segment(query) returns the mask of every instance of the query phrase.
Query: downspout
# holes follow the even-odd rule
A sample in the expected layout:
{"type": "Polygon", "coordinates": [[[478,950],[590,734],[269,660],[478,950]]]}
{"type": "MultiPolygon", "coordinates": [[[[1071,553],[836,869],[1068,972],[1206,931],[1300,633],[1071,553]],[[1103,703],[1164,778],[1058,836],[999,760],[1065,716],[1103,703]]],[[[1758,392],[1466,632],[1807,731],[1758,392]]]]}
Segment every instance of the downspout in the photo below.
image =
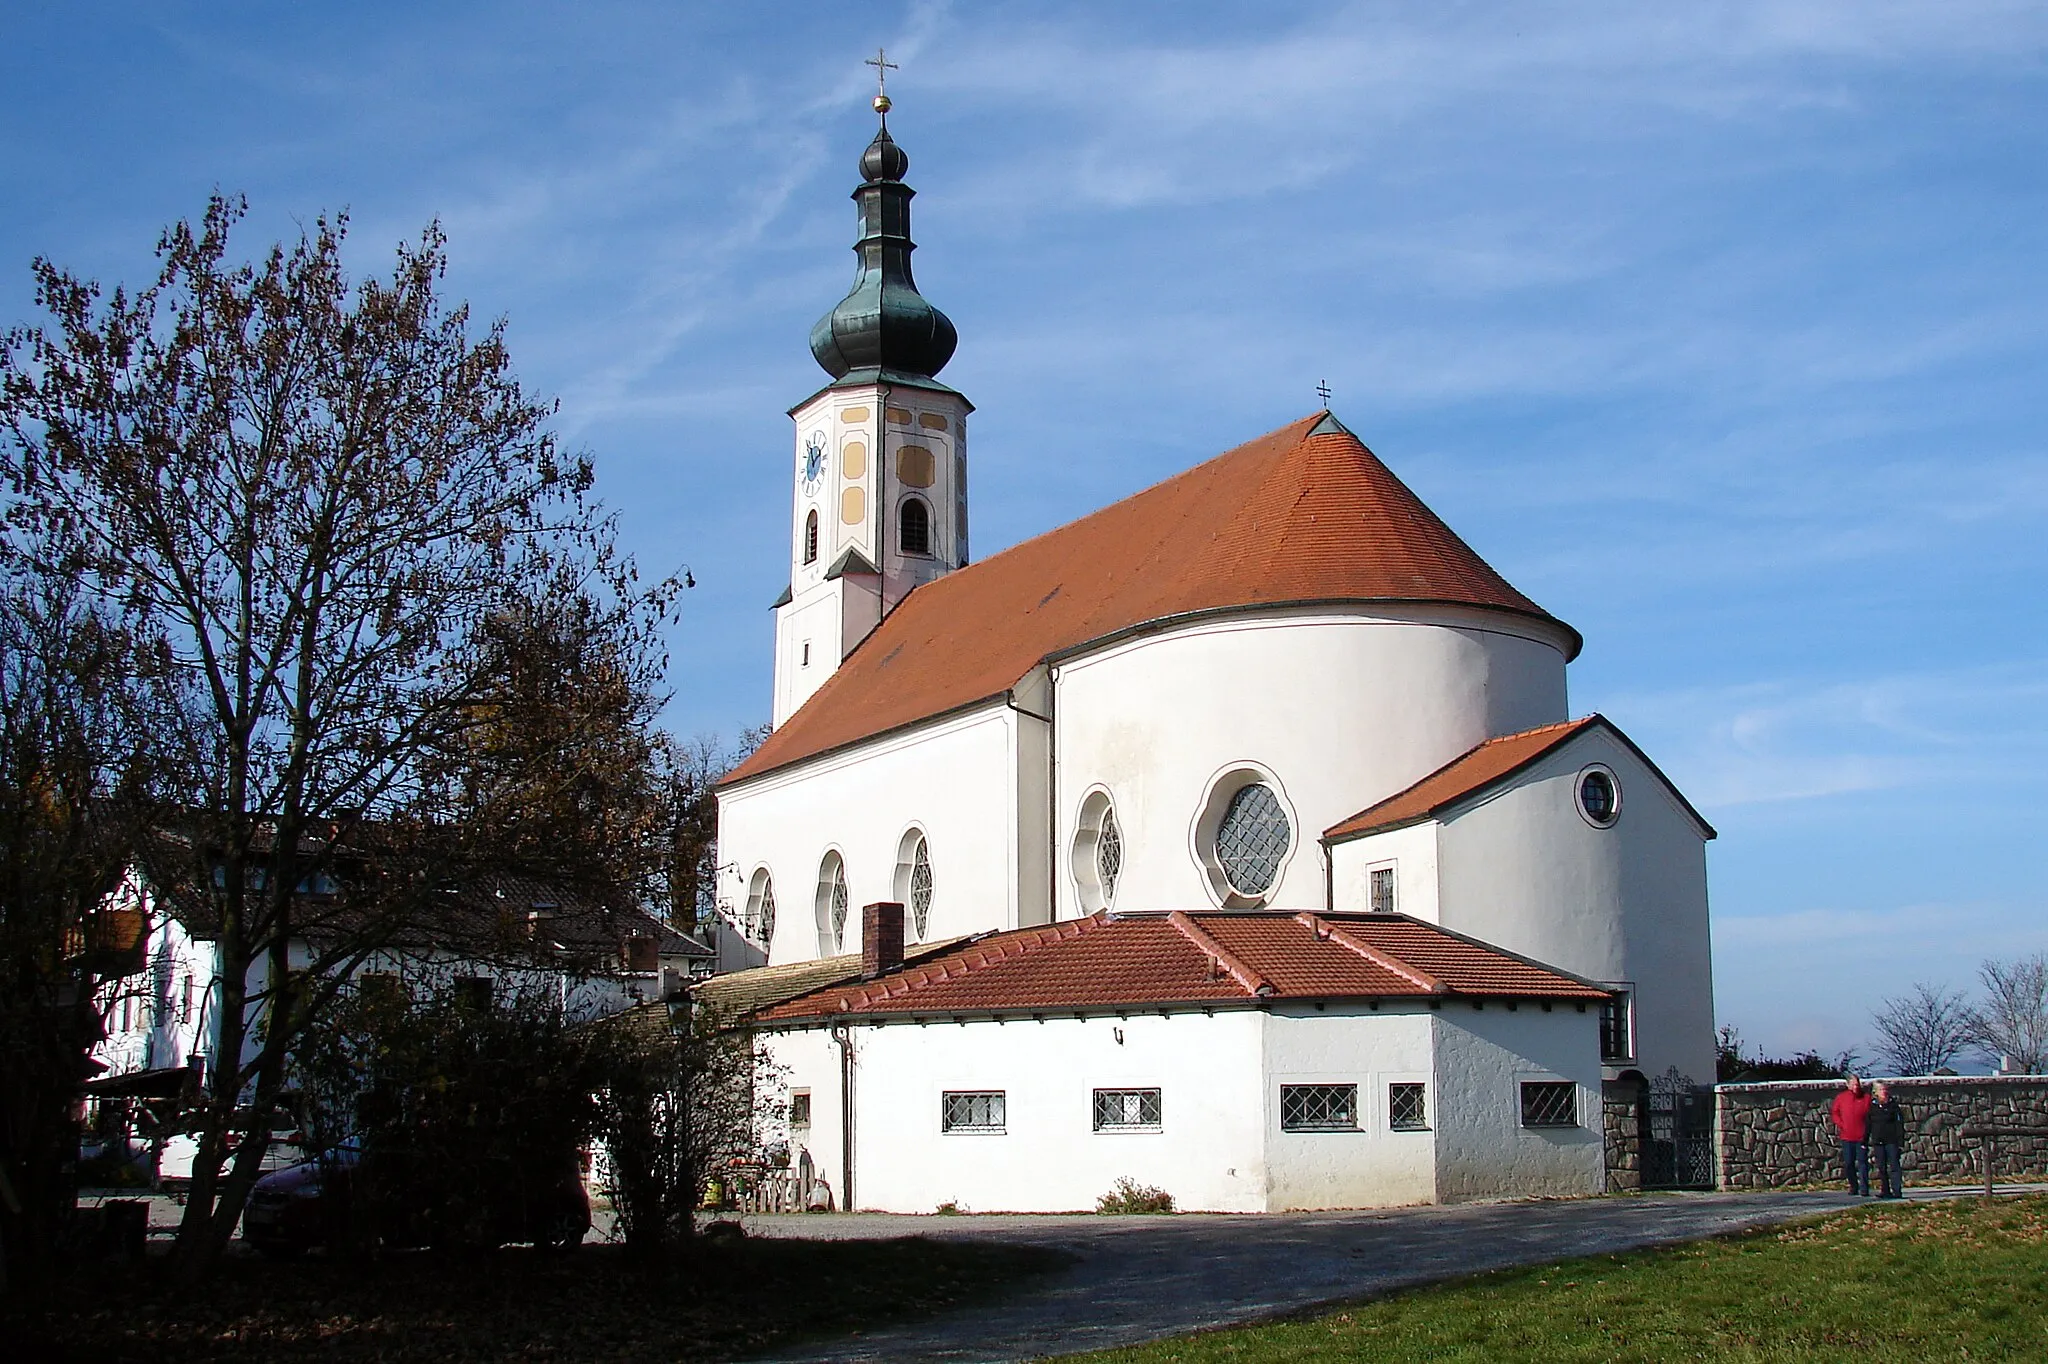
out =
{"type": "Polygon", "coordinates": [[[855,1155],[854,1088],[854,1063],[852,1033],[850,1025],[838,1023],[831,1026],[831,1037],[840,1049],[840,1088],[842,1155],[841,1206],[843,1211],[853,1211],[855,1204],[854,1159],[855,1155]]]}

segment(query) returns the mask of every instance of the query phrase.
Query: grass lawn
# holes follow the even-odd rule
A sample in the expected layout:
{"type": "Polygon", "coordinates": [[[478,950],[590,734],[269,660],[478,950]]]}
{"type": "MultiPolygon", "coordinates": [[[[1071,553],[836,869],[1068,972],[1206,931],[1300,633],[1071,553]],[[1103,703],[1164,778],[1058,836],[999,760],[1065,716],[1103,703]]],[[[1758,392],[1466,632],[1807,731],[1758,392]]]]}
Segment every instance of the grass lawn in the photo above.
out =
{"type": "Polygon", "coordinates": [[[41,1293],[33,1306],[0,1305],[0,1358],[25,1361],[428,1361],[543,1360],[559,1364],[723,1360],[811,1337],[854,1333],[944,1310],[1068,1263],[1057,1251],[907,1239],[878,1242],[818,1242],[760,1239],[703,1247],[652,1273],[630,1264],[617,1246],[586,1246],[565,1256],[515,1248],[466,1258],[402,1252],[368,1263],[332,1262],[318,1256],[280,1263],[236,1256],[225,1262],[218,1278],[192,1294],[169,1285],[160,1259],[133,1270],[107,1266],[41,1293]]]}
{"type": "Polygon", "coordinates": [[[1680,1247],[1495,1272],[1300,1320],[1204,1334],[1143,1348],[1074,1357],[1104,1364],[1163,1364],[1167,1361],[1506,1360],[1583,1361],[1692,1359],[1914,1361],[1961,1359],[2048,1359],[2048,1196],[1993,1201],[1968,1198],[1933,1204],[1879,1204],[1817,1222],[1680,1247]]]}

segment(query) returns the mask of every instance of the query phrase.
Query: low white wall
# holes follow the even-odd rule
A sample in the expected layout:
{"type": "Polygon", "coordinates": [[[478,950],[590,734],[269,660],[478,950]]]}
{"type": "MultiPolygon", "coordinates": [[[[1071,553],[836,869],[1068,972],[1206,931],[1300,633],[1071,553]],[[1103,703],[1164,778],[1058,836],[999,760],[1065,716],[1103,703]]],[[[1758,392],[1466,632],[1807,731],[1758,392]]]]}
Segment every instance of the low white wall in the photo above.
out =
{"type": "MultiPolygon", "coordinates": [[[[927,1214],[948,1201],[973,1212],[1090,1210],[1121,1176],[1167,1190],[1182,1210],[1252,1212],[1265,1207],[1265,1175],[1261,1161],[1261,1015],[1253,1010],[1128,1017],[867,1026],[855,1028],[855,1207],[927,1214]],[[1159,1132],[1095,1132],[1092,1125],[1093,1091],[1099,1088],[1159,1088],[1163,1119],[1159,1132]],[[947,1090],[1004,1092],[1008,1119],[1002,1134],[941,1131],[941,1097],[947,1090]]],[[[838,1049],[821,1030],[770,1036],[767,1044],[793,1087],[812,1091],[813,1120],[803,1146],[842,1198],[838,1049]]]]}
{"type": "Polygon", "coordinates": [[[1329,849],[1331,868],[1331,911],[1347,913],[1372,912],[1371,870],[1392,862],[1396,885],[1395,911],[1430,922],[1439,921],[1438,891],[1439,885],[1438,837],[1441,826],[1431,820],[1371,836],[1337,843],[1329,849]]]}
{"type": "Polygon", "coordinates": [[[1470,1003],[1449,1002],[1434,1016],[1436,1093],[1437,1199],[1446,1202],[1492,1197],[1581,1196],[1601,1193],[1605,1185],[1597,1011],[1559,1003],[1549,1012],[1526,1002],[1513,1011],[1494,1001],[1477,1010],[1470,1003]],[[1578,1085],[1577,1126],[1569,1128],[1526,1128],[1521,1125],[1520,1086],[1524,1081],[1565,1081],[1578,1085]]]}
{"type": "Polygon", "coordinates": [[[1267,1014],[1264,1052],[1269,1075],[1263,1098],[1269,1210],[1392,1206],[1432,1202],[1435,1196],[1435,1152],[1433,1131],[1392,1131],[1389,1125],[1388,1088],[1393,1083],[1420,1082],[1429,1086],[1426,1098],[1432,1117],[1439,1096],[1432,1070],[1432,1016],[1425,1012],[1370,1011],[1362,1004],[1342,1004],[1317,1013],[1310,1007],[1267,1014]],[[1354,1132],[1289,1132],[1282,1129],[1282,1086],[1307,1084],[1356,1084],[1359,1092],[1359,1128],[1354,1132]]]}

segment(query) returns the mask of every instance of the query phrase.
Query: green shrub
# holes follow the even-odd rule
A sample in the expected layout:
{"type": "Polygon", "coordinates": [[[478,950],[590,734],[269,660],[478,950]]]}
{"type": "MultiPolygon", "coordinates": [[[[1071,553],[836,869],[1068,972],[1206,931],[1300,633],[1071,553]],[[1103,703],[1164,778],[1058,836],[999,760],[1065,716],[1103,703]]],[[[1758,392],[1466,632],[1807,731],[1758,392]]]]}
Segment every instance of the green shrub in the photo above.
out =
{"type": "Polygon", "coordinates": [[[1172,1195],[1157,1187],[1141,1185],[1128,1175],[1118,1179],[1109,1192],[1098,1198],[1097,1212],[1104,1214],[1142,1214],[1173,1213],[1175,1208],[1172,1195]]]}

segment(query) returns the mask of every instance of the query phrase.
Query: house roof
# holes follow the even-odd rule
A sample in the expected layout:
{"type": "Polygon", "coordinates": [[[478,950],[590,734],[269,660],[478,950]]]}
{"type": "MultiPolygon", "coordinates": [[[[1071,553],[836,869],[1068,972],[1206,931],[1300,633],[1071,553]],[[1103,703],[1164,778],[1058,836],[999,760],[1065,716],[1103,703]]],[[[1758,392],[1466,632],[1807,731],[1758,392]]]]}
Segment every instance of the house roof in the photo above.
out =
{"type": "MultiPolygon", "coordinates": [[[[861,953],[764,966],[712,976],[691,986],[696,1002],[710,1007],[726,1018],[736,1018],[757,1012],[818,989],[859,979],[862,967],[861,953]]],[[[907,964],[922,963],[964,940],[956,936],[933,944],[914,944],[906,953],[907,964]]]]}
{"type": "Polygon", "coordinates": [[[1665,786],[1710,839],[1716,832],[1646,755],[1610,721],[1597,713],[1575,720],[1556,723],[1486,740],[1406,789],[1363,810],[1324,831],[1323,842],[1338,843],[1443,815],[1458,803],[1501,784],[1576,737],[1596,727],[1606,730],[1624,744],[1665,786]]]}
{"type": "Polygon", "coordinates": [[[754,1016],[761,1023],[806,1022],[850,1016],[949,1014],[1151,1007],[1165,1004],[1220,1005],[1292,1000],[1487,997],[1589,1001],[1608,997],[1603,987],[1406,916],[1255,912],[1207,912],[1111,916],[1106,912],[1084,919],[977,937],[873,980],[844,979],[762,1008],[754,1016]]]}
{"type": "Polygon", "coordinates": [[[1575,655],[1580,639],[1496,573],[1331,414],[1318,412],[1090,515],[919,587],[886,617],[812,697],[722,782],[729,785],[878,735],[1005,696],[1040,662],[1150,623],[1201,613],[1283,604],[1356,602],[1452,604],[1508,611],[1555,625],[1575,655]]]}

